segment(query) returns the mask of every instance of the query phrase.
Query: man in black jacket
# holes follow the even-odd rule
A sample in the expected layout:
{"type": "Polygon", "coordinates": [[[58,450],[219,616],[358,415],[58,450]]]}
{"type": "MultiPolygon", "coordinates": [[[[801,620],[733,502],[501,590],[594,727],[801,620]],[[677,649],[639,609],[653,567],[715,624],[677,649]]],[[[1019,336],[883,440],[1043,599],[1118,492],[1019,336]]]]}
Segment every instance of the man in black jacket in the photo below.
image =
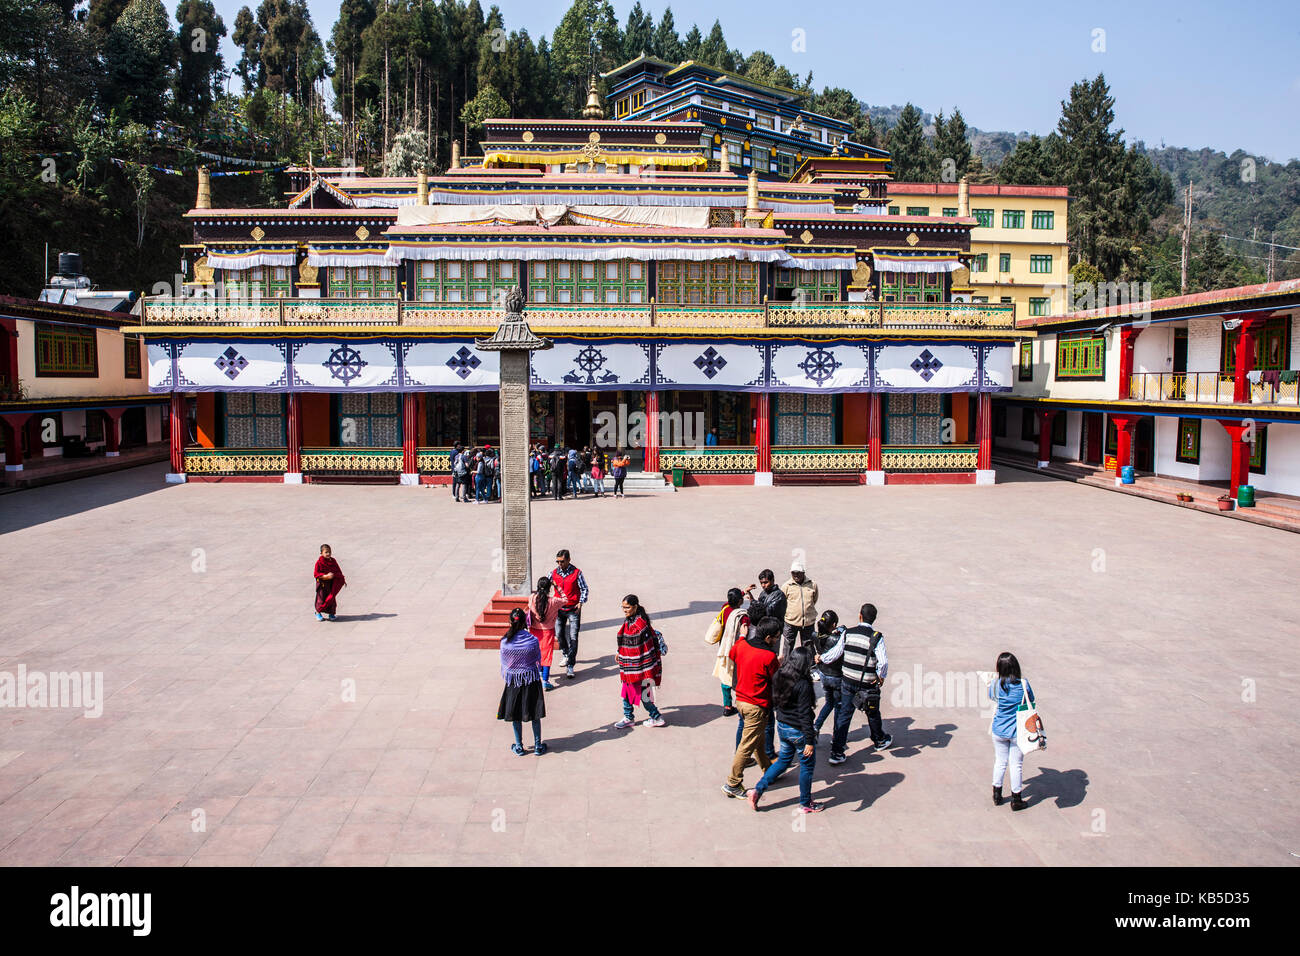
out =
{"type": "Polygon", "coordinates": [[[752,603],[760,605],[763,609],[762,617],[773,617],[780,623],[784,623],[787,599],[782,590],[775,585],[773,570],[765,569],[758,574],[758,586],[760,590],[757,596],[752,593],[756,585],[750,585],[746,590],[746,595],[752,603]]]}
{"type": "Polygon", "coordinates": [[[836,709],[834,730],[828,763],[832,765],[843,764],[846,759],[847,738],[857,695],[863,693],[873,743],[878,750],[887,749],[892,743],[892,737],[884,732],[879,707],[882,686],[888,670],[888,661],[882,634],[872,627],[877,615],[875,606],[868,603],[861,606],[858,624],[845,630],[841,658],[841,697],[836,709]]]}

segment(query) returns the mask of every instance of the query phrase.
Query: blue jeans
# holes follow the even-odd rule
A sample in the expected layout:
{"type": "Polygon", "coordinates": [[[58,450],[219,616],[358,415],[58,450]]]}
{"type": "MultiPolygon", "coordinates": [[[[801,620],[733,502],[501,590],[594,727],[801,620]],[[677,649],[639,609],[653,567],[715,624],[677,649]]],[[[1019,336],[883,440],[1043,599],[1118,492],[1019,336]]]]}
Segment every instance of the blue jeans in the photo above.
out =
{"type": "MultiPolygon", "coordinates": [[[[541,727],[541,719],[535,719],[531,722],[534,746],[542,742],[541,727]]],[[[515,744],[522,747],[522,721],[512,721],[515,744]]]]}
{"type": "MultiPolygon", "coordinates": [[[[651,719],[660,719],[661,715],[653,701],[643,695],[642,698],[642,704],[651,719]]],[[[629,721],[634,719],[634,708],[630,701],[624,698],[622,701],[624,717],[629,721]]]]}
{"type": "Polygon", "coordinates": [[[569,488],[571,493],[575,498],[579,495],[581,488],[580,476],[578,472],[569,471],[569,488]]]}
{"type": "Polygon", "coordinates": [[[557,642],[567,661],[567,667],[575,666],[578,652],[578,642],[581,620],[581,606],[570,610],[562,609],[558,611],[556,625],[557,642]]]}
{"type": "MultiPolygon", "coordinates": [[[[764,735],[764,749],[769,759],[775,759],[776,755],[775,738],[776,721],[773,713],[770,709],[764,735]]],[[[739,748],[744,725],[744,717],[743,713],[739,716],[736,737],[736,748],[739,748]]]]}
{"type": "Polygon", "coordinates": [[[825,694],[824,703],[815,720],[815,727],[819,732],[827,719],[835,711],[842,692],[842,677],[830,675],[823,672],[821,681],[825,694]]]}
{"type": "MultiPolygon", "coordinates": [[[[849,731],[854,711],[854,698],[857,692],[868,688],[842,680],[839,699],[835,712],[835,723],[831,749],[832,756],[844,756],[849,731]]],[[[868,709],[867,716],[872,741],[878,744],[885,739],[879,706],[879,693],[876,693],[868,709]]]]}
{"type": "Polygon", "coordinates": [[[774,783],[778,775],[785,771],[793,762],[797,751],[799,755],[800,766],[799,783],[800,804],[805,807],[811,804],[811,786],[815,764],[815,744],[813,755],[803,756],[803,735],[798,729],[778,721],[776,727],[781,743],[780,754],[756,785],[755,789],[760,795],[774,783]]]}

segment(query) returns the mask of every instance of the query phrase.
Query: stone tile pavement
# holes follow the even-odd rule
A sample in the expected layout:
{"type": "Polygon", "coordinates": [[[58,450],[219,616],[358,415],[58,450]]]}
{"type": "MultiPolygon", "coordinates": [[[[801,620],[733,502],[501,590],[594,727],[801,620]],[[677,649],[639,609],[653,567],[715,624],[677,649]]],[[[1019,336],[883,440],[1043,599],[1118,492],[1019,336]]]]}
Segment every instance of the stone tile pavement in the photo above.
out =
{"type": "Polygon", "coordinates": [[[446,489],[226,484],[164,486],[159,464],[0,497],[0,567],[6,604],[0,630],[0,673],[103,672],[102,716],[74,708],[0,708],[0,863],[120,865],[751,864],[1297,864],[1300,797],[1292,785],[1300,720],[1300,627],[1293,602],[1298,561],[1292,535],[1007,469],[996,487],[704,488],[630,498],[538,503],[534,510],[535,574],[548,570],[556,547],[569,547],[591,586],[577,678],[548,696],[547,756],[513,756],[508,726],[494,719],[500,687],[496,654],[462,649],[462,636],[499,581],[493,565],[501,521],[497,505],[455,505],[446,489]],[[832,769],[823,735],[814,789],[826,812],[796,816],[797,772],[770,790],[759,814],[719,793],[734,743],[702,636],[728,586],[750,584],[764,565],[784,574],[793,549],[802,549],[825,606],[847,615],[865,599],[877,603],[892,665],[883,711],[895,748],[878,754],[855,719],[848,763],[832,769]],[[1026,812],[991,806],[989,720],[969,691],[1005,648],[1017,653],[1040,698],[1051,747],[1028,760],[1026,812]],[[660,699],[669,727],[613,731],[620,713],[612,644],[622,595],[638,593],[670,643],[660,699]],[[321,542],[330,542],[349,580],[335,624],[314,621],[310,568],[321,542]]]}

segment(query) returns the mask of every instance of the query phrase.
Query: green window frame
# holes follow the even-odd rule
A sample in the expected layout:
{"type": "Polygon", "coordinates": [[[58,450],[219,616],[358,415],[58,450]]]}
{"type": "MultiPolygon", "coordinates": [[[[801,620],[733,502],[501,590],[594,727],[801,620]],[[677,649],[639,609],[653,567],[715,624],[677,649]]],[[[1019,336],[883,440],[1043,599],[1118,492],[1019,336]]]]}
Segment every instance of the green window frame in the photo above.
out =
{"type": "Polygon", "coordinates": [[[415,263],[415,298],[420,301],[437,302],[490,304],[496,301],[495,291],[510,288],[518,282],[518,262],[509,259],[493,261],[426,260],[415,263]]]}
{"type": "Polygon", "coordinates": [[[985,228],[993,228],[995,211],[990,208],[972,209],[972,214],[978,221],[978,226],[985,228]]]}
{"type": "Polygon", "coordinates": [[[970,269],[971,273],[982,273],[988,271],[988,253],[982,253],[972,257],[970,269]]]}
{"type": "Polygon", "coordinates": [[[944,207],[942,213],[943,217],[952,218],[958,217],[959,210],[954,207],[944,207]]]}
{"type": "Polygon", "coordinates": [[[1033,377],[1033,367],[1032,344],[1030,340],[1022,340],[1019,345],[1019,360],[1018,377],[1019,381],[1032,381],[1033,377]]]}
{"type": "Polygon", "coordinates": [[[682,304],[686,305],[723,304],[755,305],[761,302],[758,289],[759,270],[757,263],[726,259],[699,261],[662,261],[657,264],[656,300],[662,304],[682,304]]]}
{"type": "Polygon", "coordinates": [[[328,290],[330,298],[369,299],[389,299],[396,298],[398,293],[398,268],[390,266],[357,266],[353,267],[332,267],[329,271],[329,283],[328,290]]]}
{"type": "Polygon", "coordinates": [[[1011,270],[1011,253],[1001,253],[999,256],[999,273],[1009,273],[1011,270]]]}
{"type": "Polygon", "coordinates": [[[235,448],[271,448],[284,447],[286,443],[284,406],[285,395],[271,393],[230,392],[220,394],[222,410],[222,447],[235,448]]]}
{"type": "Polygon", "coordinates": [[[291,297],[293,293],[292,268],[285,266],[265,266],[239,270],[222,270],[225,284],[234,284],[241,288],[246,289],[249,297],[291,297]]]}
{"type": "Polygon", "coordinates": [[[1201,432],[1201,419],[1178,418],[1178,443],[1175,457],[1178,462],[1193,464],[1199,464],[1199,456],[1201,432]]]}
{"type": "Polygon", "coordinates": [[[1033,210],[1032,215],[1031,224],[1033,229],[1050,229],[1054,228],[1054,211],[1048,210],[1033,210]]]}
{"type": "Polygon", "coordinates": [[[892,205],[888,207],[888,214],[895,216],[899,215],[899,207],[892,205]]]}
{"type": "Polygon", "coordinates": [[[1052,264],[1053,257],[1049,254],[1030,255],[1030,272],[1036,274],[1050,274],[1052,271],[1052,264]]]}
{"type": "Polygon", "coordinates": [[[909,206],[907,209],[907,216],[919,216],[928,217],[930,214],[930,210],[928,206],[909,206]]]}
{"type": "Polygon", "coordinates": [[[1030,297],[1029,302],[1029,316],[1046,316],[1050,314],[1050,297],[1030,297]]]}
{"type": "Polygon", "coordinates": [[[1055,372],[1055,379],[1078,380],[1102,380],[1105,376],[1105,336],[1091,333],[1059,336],[1057,342],[1057,358],[1055,372]]]}
{"type": "Polygon", "coordinates": [[[840,296],[840,270],[818,270],[779,268],[775,270],[774,286],[779,290],[789,289],[792,298],[797,299],[801,297],[807,301],[838,301],[840,296]]]}
{"type": "Polygon", "coordinates": [[[397,393],[347,393],[333,396],[336,402],[336,419],[339,437],[338,446],[346,448],[364,447],[378,447],[389,448],[400,447],[403,439],[400,406],[397,393]],[[351,433],[355,438],[355,442],[344,442],[343,427],[349,419],[352,423],[351,433]]]}
{"type": "Polygon", "coordinates": [[[94,328],[36,323],[35,374],[39,377],[98,377],[97,336],[94,328]]]}
{"type": "Polygon", "coordinates": [[[1003,212],[1002,227],[1008,229],[1024,229],[1025,214],[1023,210],[1019,210],[1005,209],[1003,212]]]}

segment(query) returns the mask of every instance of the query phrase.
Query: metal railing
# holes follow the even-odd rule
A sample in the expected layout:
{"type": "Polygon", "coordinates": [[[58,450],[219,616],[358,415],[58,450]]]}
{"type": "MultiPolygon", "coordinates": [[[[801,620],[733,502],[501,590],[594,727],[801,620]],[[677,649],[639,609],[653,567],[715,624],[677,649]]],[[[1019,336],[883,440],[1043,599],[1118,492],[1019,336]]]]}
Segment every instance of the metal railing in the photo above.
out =
{"type": "MultiPolygon", "coordinates": [[[[574,303],[529,305],[525,313],[533,327],[666,328],[832,328],[839,329],[928,328],[1013,329],[1015,314],[1013,304],[861,302],[769,302],[752,305],[652,303],[574,303]]],[[[371,326],[450,327],[492,329],[498,324],[501,308],[492,303],[423,302],[397,299],[285,298],[236,299],[194,296],[145,298],[141,317],[144,326],[330,327],[371,326]]]]}
{"type": "MultiPolygon", "coordinates": [[[[1128,399],[1151,402],[1181,402],[1211,404],[1234,404],[1234,381],[1232,375],[1219,372],[1202,372],[1180,373],[1135,373],[1131,376],[1128,399]]],[[[1263,373],[1259,382],[1248,382],[1248,404],[1297,404],[1300,373],[1282,371],[1275,374],[1263,373]]]]}

